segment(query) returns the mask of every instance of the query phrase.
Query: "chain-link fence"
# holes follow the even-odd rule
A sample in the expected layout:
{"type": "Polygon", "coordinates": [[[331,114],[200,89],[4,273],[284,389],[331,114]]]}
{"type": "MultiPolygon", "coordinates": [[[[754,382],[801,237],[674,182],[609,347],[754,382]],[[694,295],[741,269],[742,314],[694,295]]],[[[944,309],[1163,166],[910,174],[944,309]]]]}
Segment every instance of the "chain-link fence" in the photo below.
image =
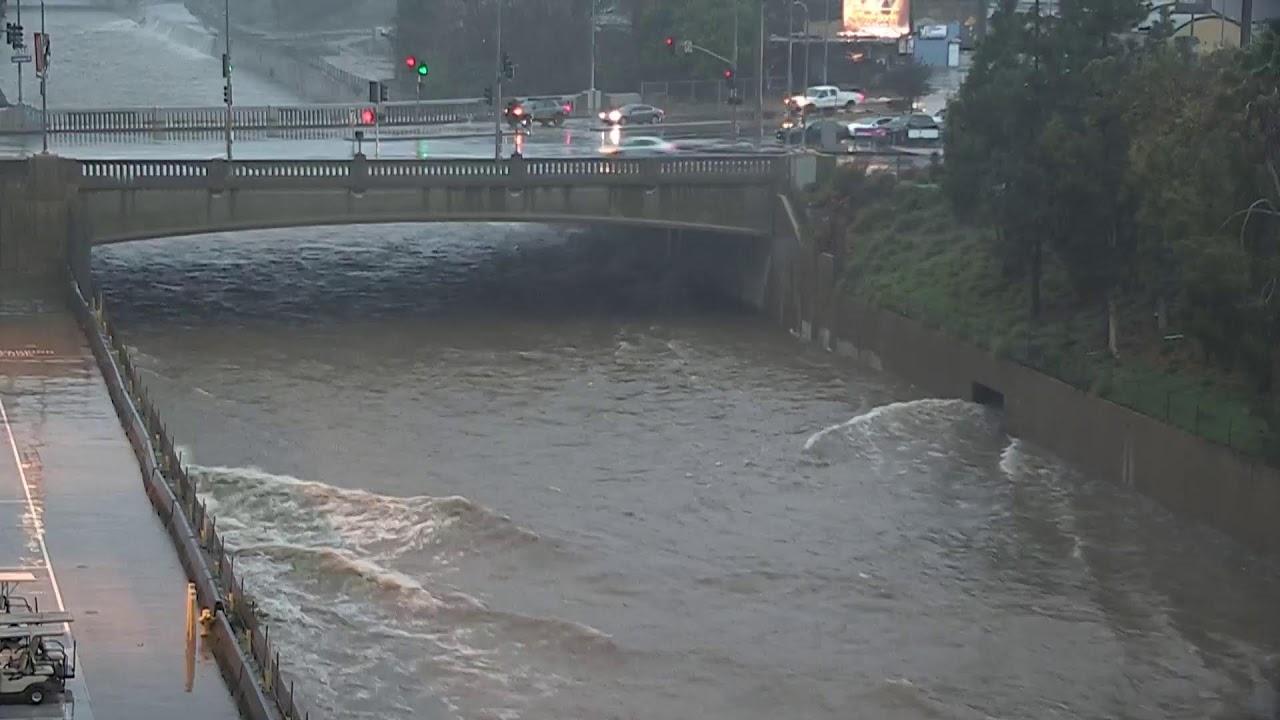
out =
{"type": "Polygon", "coordinates": [[[235,573],[234,556],[216,530],[216,521],[197,494],[196,486],[147,392],[128,349],[115,332],[97,288],[87,293],[72,281],[71,302],[94,351],[118,414],[142,467],[147,495],[173,538],[187,576],[196,585],[199,601],[211,611],[207,640],[242,715],[250,720],[307,720],[309,715],[295,698],[294,681],[281,674],[279,651],[271,643],[268,625],[261,620],[257,605],[235,573]]]}
{"type": "MultiPolygon", "coordinates": [[[[726,105],[730,97],[730,88],[723,79],[708,80],[654,81],[641,82],[640,94],[644,102],[665,108],[674,105],[717,104],[726,105]]],[[[739,77],[734,80],[738,95],[745,105],[754,106],[757,95],[757,83],[755,77],[739,77]]],[[[784,76],[766,77],[765,92],[766,108],[773,99],[781,107],[784,83],[784,76]]]]}

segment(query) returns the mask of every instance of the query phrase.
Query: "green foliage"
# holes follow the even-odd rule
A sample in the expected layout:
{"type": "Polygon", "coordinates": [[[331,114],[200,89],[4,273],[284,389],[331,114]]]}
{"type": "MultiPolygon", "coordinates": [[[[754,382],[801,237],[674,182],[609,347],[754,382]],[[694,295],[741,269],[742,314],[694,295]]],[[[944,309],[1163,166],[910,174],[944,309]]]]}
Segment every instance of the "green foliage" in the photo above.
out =
{"type": "Polygon", "coordinates": [[[894,63],[888,67],[881,80],[881,85],[892,93],[913,102],[917,99],[927,95],[931,90],[930,80],[931,74],[930,68],[913,60],[909,59],[894,63]]]}
{"type": "Polygon", "coordinates": [[[1060,18],[1020,12],[1007,0],[994,13],[965,83],[948,109],[941,191],[899,186],[881,201],[865,186],[834,187],[825,202],[846,218],[853,211],[847,284],[852,291],[1095,392],[1221,442],[1275,456],[1280,425],[1275,378],[1280,345],[1280,34],[1263,31],[1248,48],[1199,56],[1169,42],[1160,24],[1144,41],[1121,40],[1143,11],[1137,2],[1098,0],[1062,5],[1060,18]],[[860,193],[857,204],[840,193],[860,193]]]}

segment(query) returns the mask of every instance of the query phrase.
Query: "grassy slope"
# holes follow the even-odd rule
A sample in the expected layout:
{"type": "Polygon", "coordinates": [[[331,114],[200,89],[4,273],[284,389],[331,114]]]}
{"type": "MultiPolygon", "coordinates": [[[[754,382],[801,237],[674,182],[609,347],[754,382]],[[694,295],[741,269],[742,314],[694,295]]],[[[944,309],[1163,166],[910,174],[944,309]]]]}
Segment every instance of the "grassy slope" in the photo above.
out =
{"type": "Polygon", "coordinates": [[[1010,285],[988,249],[989,230],[957,225],[939,190],[901,185],[890,201],[865,209],[849,234],[849,267],[844,279],[845,289],[877,305],[914,318],[997,353],[1041,369],[1076,386],[1221,443],[1260,455],[1267,447],[1266,424],[1249,414],[1249,392],[1233,377],[1200,364],[1189,340],[1164,341],[1145,302],[1123,303],[1120,328],[1121,359],[1113,360],[1105,351],[1105,319],[1101,308],[1081,308],[1060,273],[1048,268],[1042,290],[1045,313],[1038,323],[1028,321],[1028,287],[1024,280],[1010,285]]]}

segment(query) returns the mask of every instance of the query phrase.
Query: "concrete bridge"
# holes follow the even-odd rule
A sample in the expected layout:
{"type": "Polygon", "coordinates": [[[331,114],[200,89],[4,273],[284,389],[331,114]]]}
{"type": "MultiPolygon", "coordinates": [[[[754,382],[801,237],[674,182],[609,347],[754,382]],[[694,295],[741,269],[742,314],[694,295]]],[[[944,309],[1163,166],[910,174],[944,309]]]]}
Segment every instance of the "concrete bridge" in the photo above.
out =
{"type": "Polygon", "coordinates": [[[28,159],[0,162],[0,270],[25,275],[61,276],[67,264],[86,273],[91,246],[149,238],[278,227],[401,222],[465,222],[510,221],[594,224],[614,223],[670,229],[711,231],[738,237],[767,238],[791,233],[795,222],[783,195],[798,174],[795,167],[812,158],[777,156],[686,156],[660,159],[402,160],[371,160],[361,156],[348,160],[269,161],[183,160],[77,160],[39,154],[28,159]]]}

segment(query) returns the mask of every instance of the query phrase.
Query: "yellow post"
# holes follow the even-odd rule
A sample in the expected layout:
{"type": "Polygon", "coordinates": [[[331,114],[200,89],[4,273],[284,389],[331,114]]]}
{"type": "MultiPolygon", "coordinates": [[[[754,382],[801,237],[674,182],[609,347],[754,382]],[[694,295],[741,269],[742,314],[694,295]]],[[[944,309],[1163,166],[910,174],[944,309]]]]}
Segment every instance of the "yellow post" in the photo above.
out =
{"type": "Polygon", "coordinates": [[[185,691],[192,692],[194,683],[197,635],[197,597],[195,584],[189,582],[187,588],[187,613],[185,670],[186,668],[185,691]]]}

